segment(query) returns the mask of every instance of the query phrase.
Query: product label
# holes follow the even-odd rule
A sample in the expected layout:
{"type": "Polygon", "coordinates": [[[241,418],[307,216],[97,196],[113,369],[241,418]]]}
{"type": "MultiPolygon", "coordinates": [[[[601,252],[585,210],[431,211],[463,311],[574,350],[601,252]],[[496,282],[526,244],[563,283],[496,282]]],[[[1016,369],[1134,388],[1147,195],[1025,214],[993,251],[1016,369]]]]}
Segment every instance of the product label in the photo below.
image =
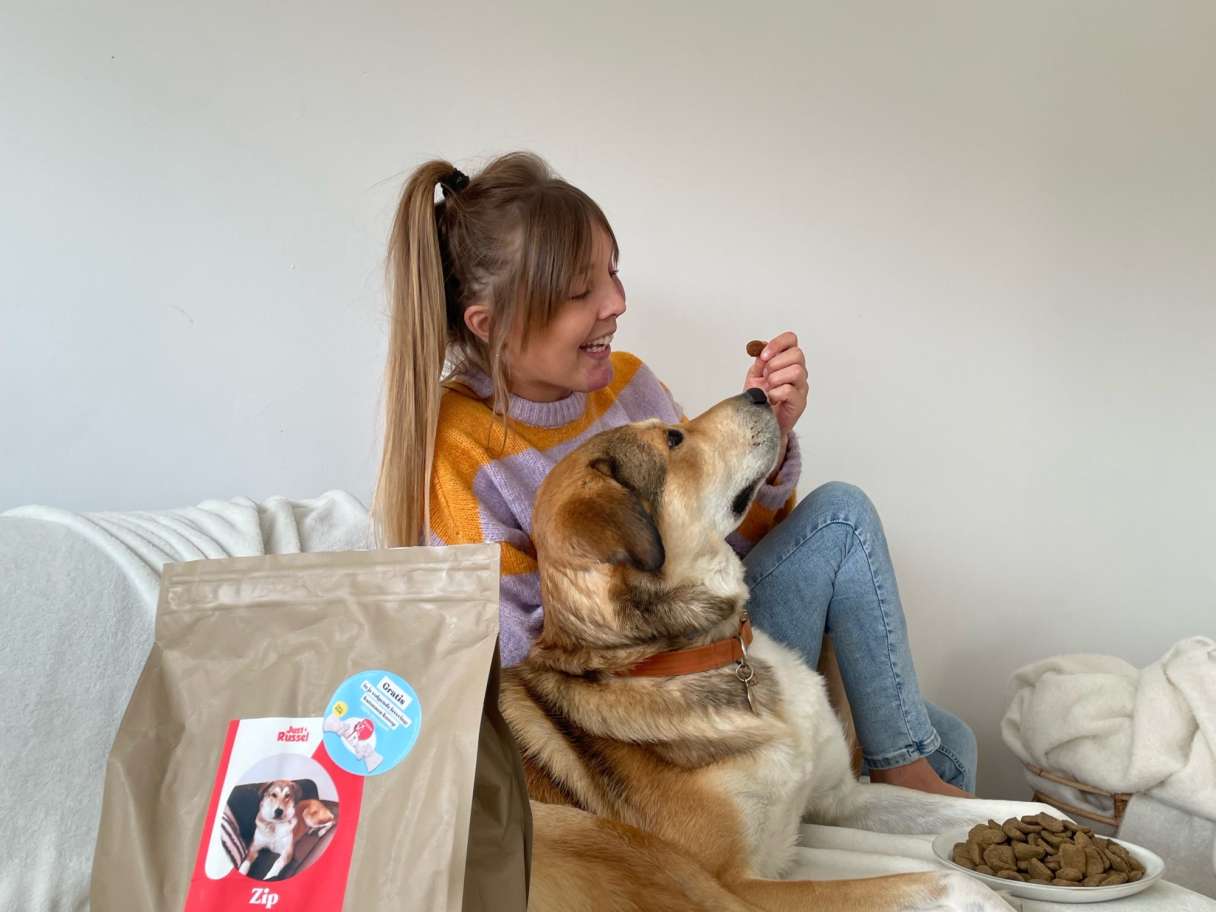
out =
{"type": "Polygon", "coordinates": [[[329,912],[342,908],[365,780],[335,764],[323,744],[323,718],[263,718],[236,720],[229,723],[184,912],[218,912],[252,907],[294,912],[329,912]]]}

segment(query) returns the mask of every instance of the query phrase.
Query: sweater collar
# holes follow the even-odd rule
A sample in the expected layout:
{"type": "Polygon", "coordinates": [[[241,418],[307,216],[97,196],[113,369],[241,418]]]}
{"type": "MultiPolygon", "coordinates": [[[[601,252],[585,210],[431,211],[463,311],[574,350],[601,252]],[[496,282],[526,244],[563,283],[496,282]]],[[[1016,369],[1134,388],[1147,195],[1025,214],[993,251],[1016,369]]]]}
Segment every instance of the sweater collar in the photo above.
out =
{"type": "MultiPolygon", "coordinates": [[[[549,402],[536,402],[508,393],[508,416],[527,425],[555,429],[581,417],[585,411],[587,395],[582,392],[572,392],[560,400],[549,402]]],[[[466,386],[479,398],[489,402],[492,398],[492,381],[484,371],[472,364],[466,364],[451,379],[466,386]]]]}

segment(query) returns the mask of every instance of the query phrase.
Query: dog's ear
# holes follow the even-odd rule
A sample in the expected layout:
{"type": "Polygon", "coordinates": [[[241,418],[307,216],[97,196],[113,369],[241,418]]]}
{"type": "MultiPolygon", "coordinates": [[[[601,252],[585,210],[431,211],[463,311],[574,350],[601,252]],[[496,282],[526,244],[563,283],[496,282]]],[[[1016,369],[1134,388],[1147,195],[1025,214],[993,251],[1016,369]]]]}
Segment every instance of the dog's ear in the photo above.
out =
{"type": "Polygon", "coordinates": [[[573,499],[567,505],[564,529],[581,547],[597,560],[617,565],[627,565],[644,572],[656,572],[665,563],[665,551],[657,525],[638,492],[623,475],[620,462],[611,456],[593,459],[589,467],[610,481],[584,496],[573,499]]]}
{"type": "Polygon", "coordinates": [[[269,789],[275,784],[275,780],[272,780],[265,783],[259,788],[258,793],[259,799],[264,798],[269,789]]]}

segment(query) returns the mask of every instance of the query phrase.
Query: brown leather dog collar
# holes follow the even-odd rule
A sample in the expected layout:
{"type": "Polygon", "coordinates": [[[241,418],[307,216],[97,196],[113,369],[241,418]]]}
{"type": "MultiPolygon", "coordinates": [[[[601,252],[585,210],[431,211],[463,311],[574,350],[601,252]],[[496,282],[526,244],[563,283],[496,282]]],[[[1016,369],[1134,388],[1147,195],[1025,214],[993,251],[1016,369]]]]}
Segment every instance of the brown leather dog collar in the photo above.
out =
{"type": "Polygon", "coordinates": [[[751,644],[753,637],[749,617],[744,613],[738,635],[701,646],[659,653],[615,674],[622,676],[657,676],[661,677],[682,675],[720,668],[733,662],[742,664],[746,659],[746,647],[751,644]]]}

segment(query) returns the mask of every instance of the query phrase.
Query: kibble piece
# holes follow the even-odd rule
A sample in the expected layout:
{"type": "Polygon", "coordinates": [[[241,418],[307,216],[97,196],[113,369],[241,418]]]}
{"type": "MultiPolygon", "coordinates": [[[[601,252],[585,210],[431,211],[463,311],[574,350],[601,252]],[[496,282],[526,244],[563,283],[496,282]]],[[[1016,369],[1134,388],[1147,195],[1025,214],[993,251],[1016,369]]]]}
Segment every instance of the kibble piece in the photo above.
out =
{"type": "Polygon", "coordinates": [[[1065,843],[1060,846],[1060,857],[1063,868],[1070,868],[1082,871],[1086,869],[1086,857],[1084,851],[1071,844],[1065,843]]]}
{"type": "Polygon", "coordinates": [[[968,834],[968,841],[976,841],[982,848],[990,845],[1008,842],[1008,838],[1004,832],[998,828],[994,829],[982,824],[971,829],[968,834]]]}
{"type": "Polygon", "coordinates": [[[991,845],[984,850],[983,857],[986,864],[998,872],[1003,869],[1016,870],[1016,858],[1012,848],[1007,845],[991,845]]]}
{"type": "Polygon", "coordinates": [[[996,877],[1024,882],[1025,878],[1022,874],[1012,870],[1002,870],[997,872],[996,877]]]}
{"type": "Polygon", "coordinates": [[[1001,825],[1002,831],[1008,836],[1011,841],[1025,842],[1027,838],[1026,834],[1017,826],[1016,821],[1011,819],[1001,825]]]}
{"type": "Polygon", "coordinates": [[[1131,869],[1124,857],[1112,851],[1108,856],[1110,860],[1111,868],[1116,872],[1127,874],[1131,869]]]}
{"type": "Polygon", "coordinates": [[[1088,875],[1082,880],[1081,884],[1088,887],[1101,885],[1106,875],[1100,874],[1095,875],[1088,875]]]}
{"type": "Polygon", "coordinates": [[[1048,831],[1046,829],[1040,833],[1040,838],[1052,846],[1056,848],[1066,842],[1065,838],[1048,831]]]}
{"type": "Polygon", "coordinates": [[[1058,855],[1047,856],[1044,862],[1045,866],[1054,872],[1059,870],[1062,866],[1058,855]]]}
{"type": "Polygon", "coordinates": [[[1131,856],[1123,846],[1116,842],[1112,841],[1108,841],[1107,848],[1110,853],[1121,858],[1126,862],[1131,862],[1131,856]]]}
{"type": "Polygon", "coordinates": [[[1016,863],[1018,871],[1024,872],[1028,871],[1028,860],[1019,859],[1016,863]]]}
{"type": "Polygon", "coordinates": [[[764,342],[760,340],[752,340],[747,343],[746,350],[748,355],[754,358],[759,357],[765,346],[764,342]]]}
{"type": "Polygon", "coordinates": [[[1127,874],[1127,878],[1129,882],[1133,882],[1138,881],[1142,877],[1145,872],[1142,870],[1133,870],[1127,874]]]}
{"type": "Polygon", "coordinates": [[[1044,829],[1052,833],[1058,834],[1064,832],[1065,828],[1064,821],[1044,813],[1040,813],[1034,817],[1034,821],[1040,823],[1044,829]]]}
{"type": "Polygon", "coordinates": [[[1038,879],[1050,882],[1053,876],[1053,872],[1048,868],[1038,859],[1028,859],[1027,873],[1034,879],[1038,879]]]}
{"type": "Polygon", "coordinates": [[[1077,884],[1073,881],[1062,879],[1057,877],[1052,880],[1052,884],[1071,887],[1075,887],[1077,884]]]}
{"type": "Polygon", "coordinates": [[[957,843],[953,849],[952,858],[955,863],[974,871],[975,863],[971,858],[967,843],[957,843]]]}
{"type": "Polygon", "coordinates": [[[1041,845],[1034,845],[1018,842],[1020,843],[1013,843],[1012,847],[1015,855],[1019,860],[1033,858],[1038,859],[1044,857],[1047,853],[1045,848],[1041,845]]]}
{"type": "Polygon", "coordinates": [[[994,876],[995,874],[994,870],[986,865],[980,864],[982,865],[977,865],[975,869],[977,873],[985,874],[990,876],[994,876]]]}
{"type": "Polygon", "coordinates": [[[1069,867],[1062,867],[1057,873],[1057,878],[1073,882],[1080,882],[1083,878],[1083,874],[1081,870],[1069,867]]]}
{"type": "Polygon", "coordinates": [[[1100,852],[1095,847],[1088,847],[1083,850],[1085,859],[1085,871],[1087,876],[1091,876],[1103,874],[1107,869],[1110,863],[1105,860],[1100,852]]]}
{"type": "Polygon", "coordinates": [[[1119,872],[1112,872],[1105,877],[1101,882],[1101,886],[1107,886],[1127,883],[1129,879],[1127,874],[1119,872]]]}

